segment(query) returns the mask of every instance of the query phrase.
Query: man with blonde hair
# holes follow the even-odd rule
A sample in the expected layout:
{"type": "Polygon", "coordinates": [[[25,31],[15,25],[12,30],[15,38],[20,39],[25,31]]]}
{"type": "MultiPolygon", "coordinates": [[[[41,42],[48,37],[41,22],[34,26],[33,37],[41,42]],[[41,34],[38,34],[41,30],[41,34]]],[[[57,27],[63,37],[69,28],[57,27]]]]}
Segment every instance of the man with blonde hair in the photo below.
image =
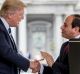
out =
{"type": "Polygon", "coordinates": [[[16,45],[13,38],[11,34],[11,30],[10,27],[16,27],[18,26],[20,21],[21,21],[22,18],[23,20],[24,8],[26,7],[24,3],[22,1],[18,0],[5,0],[3,4],[0,11],[0,59],[1,57],[0,62],[0,74],[18,74],[20,69],[25,70],[23,71],[27,71],[29,67],[30,68],[33,70],[34,70],[33,73],[34,71],[35,73],[35,68],[37,68],[37,63],[39,62],[33,61],[29,61],[29,60],[25,58],[21,55],[18,53],[16,45]]]}

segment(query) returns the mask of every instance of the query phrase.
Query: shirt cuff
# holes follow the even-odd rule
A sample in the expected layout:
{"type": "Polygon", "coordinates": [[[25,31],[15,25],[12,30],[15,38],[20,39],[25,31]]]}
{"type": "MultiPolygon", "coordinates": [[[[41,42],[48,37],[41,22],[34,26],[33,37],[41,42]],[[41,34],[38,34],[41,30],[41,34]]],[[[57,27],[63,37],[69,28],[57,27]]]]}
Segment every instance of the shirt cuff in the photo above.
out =
{"type": "Polygon", "coordinates": [[[41,64],[40,72],[38,73],[43,74],[44,66],[41,64]]]}

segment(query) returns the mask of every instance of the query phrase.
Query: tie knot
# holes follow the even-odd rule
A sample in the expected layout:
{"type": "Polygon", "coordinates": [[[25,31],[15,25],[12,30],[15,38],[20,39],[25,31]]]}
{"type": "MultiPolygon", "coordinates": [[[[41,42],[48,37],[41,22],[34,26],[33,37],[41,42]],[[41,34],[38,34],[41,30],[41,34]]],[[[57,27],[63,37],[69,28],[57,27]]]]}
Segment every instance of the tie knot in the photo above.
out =
{"type": "Polygon", "coordinates": [[[8,29],[9,35],[11,32],[11,28],[8,29]]]}

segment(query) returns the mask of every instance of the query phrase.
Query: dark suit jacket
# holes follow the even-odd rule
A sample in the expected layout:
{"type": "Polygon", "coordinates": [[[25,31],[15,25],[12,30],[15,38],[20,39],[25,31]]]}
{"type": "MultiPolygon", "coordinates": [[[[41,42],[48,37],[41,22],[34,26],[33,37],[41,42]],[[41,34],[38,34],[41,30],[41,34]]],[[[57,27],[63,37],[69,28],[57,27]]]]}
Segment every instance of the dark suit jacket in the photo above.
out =
{"type": "Polygon", "coordinates": [[[66,48],[68,44],[68,42],[67,42],[63,44],[61,48],[60,55],[59,56],[53,65],[52,68],[51,68],[47,66],[48,67],[44,66],[44,69],[43,74],[69,74],[69,66],[68,59],[68,55],[67,51],[65,51],[66,48]]]}
{"type": "Polygon", "coordinates": [[[28,67],[29,69],[29,64],[30,64],[29,60],[25,58],[19,54],[18,54],[16,46],[15,46],[10,38],[10,37],[2,21],[0,19],[0,74],[18,74],[18,69],[23,69],[21,70],[27,71],[28,67]]]}

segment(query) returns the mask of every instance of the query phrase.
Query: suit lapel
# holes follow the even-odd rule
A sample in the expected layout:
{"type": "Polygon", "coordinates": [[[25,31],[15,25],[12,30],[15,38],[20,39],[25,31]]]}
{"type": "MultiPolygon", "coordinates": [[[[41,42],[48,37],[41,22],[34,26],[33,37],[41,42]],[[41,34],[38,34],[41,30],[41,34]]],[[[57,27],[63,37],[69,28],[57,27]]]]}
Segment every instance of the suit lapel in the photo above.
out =
{"type": "Polygon", "coordinates": [[[68,40],[67,42],[64,43],[61,48],[60,55],[61,60],[64,60],[65,57],[69,55],[67,53],[69,52],[66,52],[67,48],[67,47],[69,44],[68,40]]]}
{"type": "Polygon", "coordinates": [[[17,53],[17,49],[16,44],[14,44],[10,37],[8,32],[3,23],[0,18],[0,30],[3,31],[4,35],[5,34],[8,44],[9,43],[13,50],[15,50],[17,53]]]}
{"type": "MultiPolygon", "coordinates": [[[[13,49],[17,49],[15,42],[12,35],[9,35],[12,45],[13,45],[13,49]]],[[[17,53],[17,50],[16,51],[17,53]]]]}

